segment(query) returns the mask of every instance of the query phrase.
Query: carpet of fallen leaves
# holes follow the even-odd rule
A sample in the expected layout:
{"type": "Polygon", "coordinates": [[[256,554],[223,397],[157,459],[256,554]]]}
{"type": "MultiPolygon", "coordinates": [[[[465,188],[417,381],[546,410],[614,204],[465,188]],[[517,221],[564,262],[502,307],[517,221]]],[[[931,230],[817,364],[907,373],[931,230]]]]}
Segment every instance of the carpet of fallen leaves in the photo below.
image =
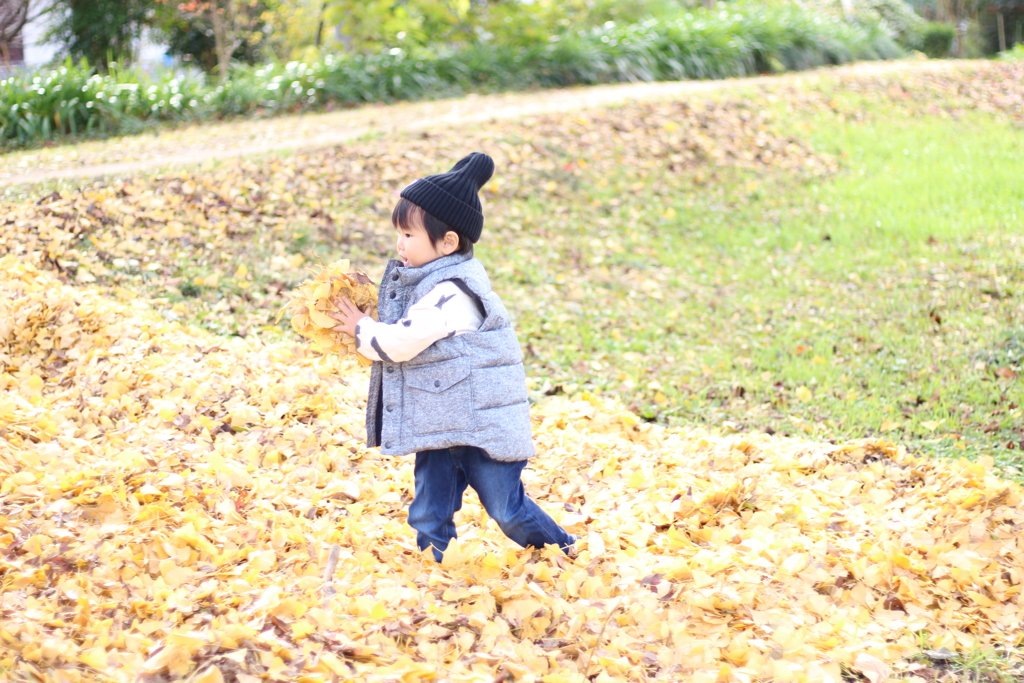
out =
{"type": "MultiPolygon", "coordinates": [[[[1019,125],[1024,125],[1024,94],[1018,86],[1024,78],[1024,66],[1012,63],[992,69],[982,63],[975,70],[951,76],[947,74],[925,72],[910,80],[888,77],[873,79],[839,78],[836,90],[859,93],[866,98],[875,100],[882,99],[899,104],[907,115],[932,115],[957,117],[968,111],[979,111],[1008,116],[1019,125]]],[[[789,89],[789,96],[799,98],[797,89],[789,89]]]]}
{"type": "Polygon", "coordinates": [[[439,565],[418,551],[404,517],[411,490],[411,464],[362,447],[366,372],[351,360],[313,354],[306,345],[219,337],[167,320],[134,301],[115,301],[87,287],[69,286],[18,258],[0,259],[0,386],[0,671],[13,678],[56,680],[427,680],[492,681],[499,677],[546,681],[679,679],[713,682],[840,680],[845,666],[877,681],[912,669],[922,632],[934,647],[1020,646],[1024,639],[1020,593],[1024,575],[1024,500],[1020,487],[988,475],[984,463],[921,460],[888,443],[823,444],[758,436],[712,437],[640,423],[620,406],[591,395],[549,398],[533,409],[539,454],[528,471],[528,489],[561,523],[584,539],[574,560],[554,550],[519,550],[503,537],[471,495],[458,520],[462,535],[439,565]]]}
{"type": "MultiPolygon", "coordinates": [[[[588,394],[548,397],[533,407],[538,454],[525,475],[531,495],[582,539],[577,557],[513,547],[470,494],[458,520],[461,536],[440,565],[418,552],[405,518],[412,485],[412,463],[362,447],[367,372],[352,359],[318,355],[303,341],[269,343],[258,335],[222,337],[177,322],[201,302],[245,332],[268,323],[309,262],[287,248],[300,225],[322,234],[354,261],[389,252],[392,191],[474,144],[484,142],[506,172],[488,187],[488,201],[571,192],[575,179],[609,164],[661,172],[702,173],[715,166],[782,166],[815,176],[833,171],[835,161],[773,131],[762,113],[741,103],[654,103],[478,127],[452,135],[365,141],[337,150],[103,185],[0,207],[0,676],[15,680],[388,681],[602,680],[838,681],[852,670],[877,683],[891,676],[913,676],[922,642],[956,651],[1024,645],[1024,500],[1020,487],[989,475],[986,463],[927,461],[885,442],[831,444],[758,436],[719,437],[650,425],[612,401],[588,394]],[[172,290],[194,297],[170,307],[160,293],[172,290]]],[[[990,107],[1020,119],[1021,101],[1001,84],[1021,76],[1019,67],[992,64],[968,79],[924,76],[948,106],[898,82],[863,88],[864,96],[890,98],[924,114],[990,107]]],[[[793,94],[799,106],[846,107],[823,93],[793,94]]]]}

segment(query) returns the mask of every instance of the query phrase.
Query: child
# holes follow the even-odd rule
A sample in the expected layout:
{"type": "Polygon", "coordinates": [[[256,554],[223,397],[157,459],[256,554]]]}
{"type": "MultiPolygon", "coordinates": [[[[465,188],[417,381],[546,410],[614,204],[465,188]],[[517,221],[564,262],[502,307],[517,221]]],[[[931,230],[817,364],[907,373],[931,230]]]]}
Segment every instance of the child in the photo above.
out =
{"type": "Polygon", "coordinates": [[[575,540],[525,494],[519,475],[534,452],[521,351],[504,305],[492,290],[482,264],[473,257],[473,245],[481,236],[483,217],[478,191],[491,177],[495,165],[488,155],[474,152],[458,162],[449,172],[421,178],[405,188],[391,218],[396,228],[398,260],[389,260],[379,288],[378,322],[365,315],[346,298],[337,302],[337,328],[355,337],[359,353],[373,360],[367,409],[368,445],[392,456],[415,452],[415,494],[407,520],[416,530],[419,549],[432,548],[437,561],[457,533],[453,519],[467,485],[474,487],[485,509],[507,536],[525,548],[554,544],[568,552],[575,540]]]}

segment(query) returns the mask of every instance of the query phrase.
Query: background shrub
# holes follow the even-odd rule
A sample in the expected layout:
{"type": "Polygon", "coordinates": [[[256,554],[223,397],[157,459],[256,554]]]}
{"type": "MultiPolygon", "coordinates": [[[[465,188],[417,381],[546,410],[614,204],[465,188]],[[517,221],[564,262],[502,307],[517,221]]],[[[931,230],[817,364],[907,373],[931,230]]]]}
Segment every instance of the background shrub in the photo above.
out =
{"type": "Polygon", "coordinates": [[[999,54],[999,58],[1006,61],[1024,61],[1024,42],[1020,43],[1017,43],[1014,47],[999,54]]]}
{"type": "Polygon", "coordinates": [[[598,28],[564,32],[544,42],[518,46],[479,42],[440,50],[395,47],[369,54],[330,55],[310,63],[296,62],[236,66],[225,84],[208,86],[203,76],[151,75],[110,65],[108,74],[98,74],[84,62],[34,74],[15,75],[0,82],[0,147],[20,147],[72,136],[129,133],[160,122],[303,111],[332,103],[344,105],[444,97],[464,93],[619,82],[720,78],[838,64],[857,59],[887,59],[902,54],[885,29],[877,23],[844,20],[836,15],[754,3],[738,3],[713,10],[699,10],[671,19],[652,19],[624,26],[609,22],[598,28]]]}
{"type": "Polygon", "coordinates": [[[108,74],[99,74],[85,61],[75,64],[69,61],[58,68],[33,74],[15,75],[0,81],[0,147],[18,147],[56,140],[63,137],[88,135],[97,136],[137,132],[149,124],[191,119],[203,114],[202,104],[206,87],[201,77],[167,73],[161,76],[151,77],[141,71],[120,69],[116,64],[109,65],[108,74]]]}
{"type": "Polygon", "coordinates": [[[936,22],[930,22],[925,27],[922,33],[922,50],[929,58],[943,58],[948,57],[957,31],[954,26],[946,23],[936,22]]]}

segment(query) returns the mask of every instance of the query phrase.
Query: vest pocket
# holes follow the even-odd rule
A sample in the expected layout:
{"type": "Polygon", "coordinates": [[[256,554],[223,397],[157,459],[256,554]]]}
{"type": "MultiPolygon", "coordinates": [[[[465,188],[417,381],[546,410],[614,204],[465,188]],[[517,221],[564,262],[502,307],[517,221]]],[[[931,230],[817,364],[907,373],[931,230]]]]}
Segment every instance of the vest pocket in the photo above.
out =
{"type": "Polygon", "coordinates": [[[468,358],[460,357],[453,359],[404,368],[404,373],[408,394],[407,408],[411,413],[412,430],[416,434],[427,434],[474,430],[476,425],[473,403],[472,385],[470,381],[471,367],[468,358]]]}

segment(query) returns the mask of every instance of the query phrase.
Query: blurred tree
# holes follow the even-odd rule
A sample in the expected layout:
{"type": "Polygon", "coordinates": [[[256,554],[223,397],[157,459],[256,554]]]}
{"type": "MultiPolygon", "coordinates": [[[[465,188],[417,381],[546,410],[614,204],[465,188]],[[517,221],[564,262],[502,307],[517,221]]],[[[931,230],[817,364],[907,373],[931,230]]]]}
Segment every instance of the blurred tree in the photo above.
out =
{"type": "Polygon", "coordinates": [[[1008,5],[1017,7],[1022,19],[1024,19],[1024,2],[1018,0],[949,0],[907,0],[917,13],[930,20],[949,23],[955,25],[957,32],[951,52],[954,57],[977,57],[1000,50],[1000,41],[1005,42],[1005,36],[1002,27],[1004,20],[1003,13],[1008,5]]]}
{"type": "Polygon", "coordinates": [[[891,36],[903,45],[918,48],[924,26],[924,22],[911,5],[903,0],[849,0],[855,11],[854,16],[862,16],[873,22],[879,21],[881,26],[887,29],[891,36]]]}
{"type": "Polygon", "coordinates": [[[280,11],[285,3],[280,0],[187,0],[183,3],[176,0],[154,0],[171,10],[163,16],[160,27],[168,38],[171,54],[182,55],[194,60],[207,71],[216,70],[222,83],[228,78],[231,61],[237,59],[251,63],[265,60],[270,55],[266,54],[271,21],[275,11],[280,11]]]}
{"type": "Polygon", "coordinates": [[[950,22],[977,19],[979,10],[983,4],[993,4],[986,3],[981,0],[908,0],[908,2],[920,15],[932,20],[950,22]]]}
{"type": "Polygon", "coordinates": [[[29,15],[29,0],[0,0],[0,63],[10,63],[12,59],[12,44],[20,35],[29,15]]]}
{"type": "Polygon", "coordinates": [[[551,35],[573,27],[584,28],[600,25],[608,21],[631,23],[649,16],[670,16],[700,4],[703,0],[326,0],[326,25],[336,27],[338,38],[347,49],[366,50],[402,44],[423,46],[466,42],[479,40],[521,45],[547,41],[551,35]]]}
{"type": "Polygon", "coordinates": [[[338,38],[347,49],[370,50],[403,43],[419,45],[459,42],[473,36],[467,21],[471,5],[469,0],[329,0],[325,13],[326,24],[335,27],[338,38]]]}
{"type": "Polygon", "coordinates": [[[157,4],[156,0],[51,0],[45,11],[52,16],[48,38],[62,45],[66,55],[74,59],[85,59],[91,64],[104,71],[110,61],[129,62],[133,60],[141,31],[153,17],[157,4]]]}
{"type": "MultiPolygon", "coordinates": [[[[622,19],[611,17],[614,12],[613,3],[588,0],[540,0],[530,3],[525,3],[518,0],[500,0],[490,3],[480,18],[479,23],[482,29],[482,36],[503,44],[526,45],[549,41],[550,36],[573,27],[581,28],[622,19]]],[[[627,11],[639,4],[648,5],[642,0],[622,0],[623,10],[627,11]]]]}
{"type": "MultiPolygon", "coordinates": [[[[674,17],[700,6],[713,6],[718,0],[574,0],[569,4],[541,0],[545,4],[551,5],[563,11],[563,15],[558,21],[558,29],[564,29],[597,27],[610,21],[618,24],[633,24],[652,17],[665,19],[674,17]]],[[[513,6],[520,4],[520,0],[505,1],[501,4],[513,6]]]]}
{"type": "Polygon", "coordinates": [[[10,63],[13,58],[14,41],[19,38],[29,19],[29,0],[0,0],[0,63],[10,63]]]}
{"type": "Polygon", "coordinates": [[[268,34],[268,46],[281,60],[294,59],[310,61],[318,56],[325,37],[327,0],[291,0],[280,4],[267,14],[269,27],[268,34]]]}

